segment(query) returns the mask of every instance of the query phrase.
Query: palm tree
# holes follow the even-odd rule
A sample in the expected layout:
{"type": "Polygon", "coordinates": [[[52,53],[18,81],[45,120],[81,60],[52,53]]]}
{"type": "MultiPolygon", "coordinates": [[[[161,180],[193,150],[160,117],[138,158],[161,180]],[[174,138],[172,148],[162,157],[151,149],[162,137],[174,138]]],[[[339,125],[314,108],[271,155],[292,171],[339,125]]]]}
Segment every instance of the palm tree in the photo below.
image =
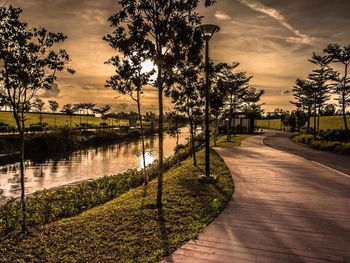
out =
{"type": "Polygon", "coordinates": [[[61,111],[63,113],[64,113],[69,116],[70,120],[70,127],[72,127],[72,115],[75,113],[76,109],[72,104],[67,104],[65,105],[64,105],[61,111]]]}
{"type": "Polygon", "coordinates": [[[58,109],[59,105],[59,103],[58,102],[53,100],[49,100],[48,103],[49,101],[49,106],[51,111],[54,115],[54,118],[55,126],[57,126],[56,123],[56,113],[58,109]]]}

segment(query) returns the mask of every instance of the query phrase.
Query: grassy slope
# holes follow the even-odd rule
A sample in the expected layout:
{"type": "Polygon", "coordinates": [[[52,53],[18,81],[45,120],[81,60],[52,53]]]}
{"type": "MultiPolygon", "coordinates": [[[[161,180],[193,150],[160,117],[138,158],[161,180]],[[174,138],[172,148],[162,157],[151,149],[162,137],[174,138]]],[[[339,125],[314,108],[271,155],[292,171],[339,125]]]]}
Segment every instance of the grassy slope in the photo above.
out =
{"type": "MultiPolygon", "coordinates": [[[[344,124],[343,117],[341,116],[322,116],[320,120],[320,128],[321,130],[332,129],[344,129],[344,124]]],[[[350,116],[347,116],[348,124],[350,124],[350,116]]],[[[313,117],[311,120],[311,127],[313,127],[313,117]]]]}
{"type": "MultiPolygon", "coordinates": [[[[321,116],[320,121],[320,128],[321,130],[332,129],[344,129],[343,117],[341,116],[321,116]]],[[[276,120],[270,120],[270,127],[268,124],[268,120],[257,120],[257,125],[258,127],[267,129],[268,127],[271,129],[280,129],[281,127],[280,120],[278,119],[276,120]]],[[[350,124],[350,116],[347,116],[348,123],[350,124]]],[[[313,127],[313,118],[311,118],[311,127],[313,127]]]]}
{"type": "MultiPolygon", "coordinates": [[[[66,120],[69,124],[70,119],[68,115],[50,114],[43,114],[43,122],[47,122],[49,126],[55,126],[55,117],[56,119],[56,125],[59,126],[65,126],[66,120]]],[[[15,126],[15,121],[11,112],[0,112],[0,122],[3,122],[13,126],[15,126]]],[[[102,118],[89,116],[90,117],[82,116],[81,118],[81,122],[83,123],[87,123],[91,124],[98,125],[103,122],[107,122],[107,120],[104,120],[100,119],[102,118]]],[[[39,114],[35,113],[29,113],[25,115],[27,120],[26,125],[29,126],[30,124],[34,124],[39,123],[39,114]]],[[[72,117],[72,124],[73,128],[77,123],[77,126],[80,122],[80,117],[76,115],[72,117]]],[[[125,121],[120,121],[120,124],[117,120],[113,120],[113,125],[125,125],[128,123],[125,121]]],[[[110,119],[110,123],[112,124],[112,122],[110,119]]]]}
{"type": "MultiPolygon", "coordinates": [[[[190,239],[196,237],[219,212],[224,208],[231,197],[233,190],[233,184],[230,173],[223,161],[214,151],[211,156],[212,168],[219,180],[217,185],[200,184],[196,178],[202,173],[199,169],[194,167],[190,158],[183,162],[181,166],[167,172],[164,179],[164,206],[162,211],[155,209],[154,204],[156,196],[156,180],[152,181],[147,188],[146,195],[143,187],[136,188],[110,202],[90,210],[75,217],[55,222],[37,229],[24,239],[14,236],[0,241],[0,262],[51,262],[156,262],[176,249],[190,239]]],[[[200,168],[204,169],[204,152],[200,150],[198,159],[200,168]]],[[[235,137],[234,145],[238,145],[243,136],[235,137]]]]}
{"type": "Polygon", "coordinates": [[[232,137],[232,141],[230,142],[228,142],[226,136],[219,136],[217,140],[217,144],[216,147],[220,147],[229,148],[239,147],[241,145],[241,141],[251,136],[252,135],[244,134],[239,134],[234,137],[233,135],[232,137]]]}
{"type": "Polygon", "coordinates": [[[256,124],[259,128],[268,129],[281,129],[281,120],[279,119],[272,119],[270,120],[257,120],[257,124],[256,124]]]}

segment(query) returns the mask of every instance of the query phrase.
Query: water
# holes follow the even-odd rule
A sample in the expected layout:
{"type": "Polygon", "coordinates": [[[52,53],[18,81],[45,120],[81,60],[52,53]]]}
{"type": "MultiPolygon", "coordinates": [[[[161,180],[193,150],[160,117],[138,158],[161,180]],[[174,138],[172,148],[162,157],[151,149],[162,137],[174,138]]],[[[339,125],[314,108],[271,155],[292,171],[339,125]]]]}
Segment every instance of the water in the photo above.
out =
{"type": "MultiPolygon", "coordinates": [[[[73,184],[82,181],[96,179],[108,175],[113,175],[127,171],[129,169],[139,169],[143,167],[142,154],[142,147],[141,140],[137,141],[77,151],[73,153],[57,157],[44,159],[40,161],[26,160],[25,165],[25,178],[26,194],[30,194],[40,190],[52,188],[64,185],[73,184]]],[[[11,197],[18,197],[20,194],[19,171],[19,163],[0,166],[0,200],[5,200],[11,197]]],[[[158,157],[158,136],[146,138],[145,142],[146,146],[146,164],[152,164],[158,157]]],[[[176,139],[169,136],[164,136],[164,153],[165,157],[172,155],[176,144],[176,139]]],[[[189,136],[188,129],[183,129],[180,137],[179,144],[184,143],[189,136]]]]}

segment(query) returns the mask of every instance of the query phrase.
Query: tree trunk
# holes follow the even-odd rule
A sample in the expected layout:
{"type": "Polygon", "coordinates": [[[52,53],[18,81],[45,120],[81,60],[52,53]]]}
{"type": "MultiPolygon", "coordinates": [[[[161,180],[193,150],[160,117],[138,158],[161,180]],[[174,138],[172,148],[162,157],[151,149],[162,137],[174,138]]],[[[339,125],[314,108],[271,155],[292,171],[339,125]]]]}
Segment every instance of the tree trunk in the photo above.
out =
{"type": "Polygon", "coordinates": [[[179,165],[180,164],[179,153],[178,147],[179,145],[179,134],[180,133],[176,132],[176,152],[177,164],[179,165]]]}
{"type": "Polygon", "coordinates": [[[317,113],[317,106],[316,95],[316,91],[314,94],[314,129],[313,133],[315,140],[316,138],[316,129],[317,113]]]}
{"type": "Polygon", "coordinates": [[[22,108],[21,115],[14,113],[15,117],[19,134],[20,138],[20,178],[21,194],[20,198],[21,208],[22,217],[21,228],[22,233],[24,233],[27,231],[26,212],[25,190],[25,184],[24,163],[24,147],[25,149],[24,142],[25,122],[23,109],[22,108]]]}
{"type": "Polygon", "coordinates": [[[320,118],[321,112],[321,108],[319,105],[318,109],[317,124],[317,132],[319,135],[320,129],[320,118]]]}
{"type": "Polygon", "coordinates": [[[348,68],[348,64],[346,64],[345,67],[344,84],[342,85],[344,85],[342,93],[342,109],[344,124],[345,130],[347,131],[349,130],[348,127],[346,113],[346,95],[345,97],[346,87],[347,74],[348,68]]]}
{"type": "Polygon", "coordinates": [[[307,118],[307,133],[309,134],[310,133],[310,129],[311,123],[310,124],[311,114],[311,106],[308,106],[308,111],[307,115],[308,113],[307,118]]]}
{"type": "Polygon", "coordinates": [[[143,164],[144,180],[144,184],[146,185],[148,184],[148,180],[146,164],[145,153],[145,148],[144,133],[142,117],[141,113],[140,96],[140,91],[138,91],[137,94],[137,103],[138,113],[140,125],[141,133],[142,151],[143,164]]]}
{"type": "Polygon", "coordinates": [[[43,122],[42,114],[42,111],[40,111],[39,114],[39,120],[41,126],[43,122]]]}
{"type": "Polygon", "coordinates": [[[215,125],[214,136],[214,145],[216,148],[217,144],[217,139],[218,125],[218,117],[216,117],[215,125]]]}
{"type": "Polygon", "coordinates": [[[232,103],[232,101],[233,99],[231,95],[230,101],[229,116],[228,120],[227,133],[227,141],[230,141],[231,139],[231,130],[232,114],[233,109],[232,106],[233,101],[232,103]]]}
{"type": "Polygon", "coordinates": [[[163,183],[163,154],[164,156],[163,149],[163,87],[162,72],[162,68],[160,65],[158,68],[158,75],[157,80],[158,92],[159,114],[159,125],[158,129],[159,139],[159,158],[158,175],[157,196],[157,207],[160,208],[162,207],[162,203],[163,183]]]}
{"type": "Polygon", "coordinates": [[[196,156],[195,141],[194,128],[193,121],[191,117],[189,117],[190,127],[190,141],[192,149],[193,165],[196,166],[197,166],[196,156]]]}
{"type": "Polygon", "coordinates": [[[21,200],[22,220],[21,226],[22,230],[22,233],[25,233],[27,231],[26,216],[26,211],[25,192],[25,184],[24,165],[24,130],[20,131],[20,175],[21,195],[21,200]]]}

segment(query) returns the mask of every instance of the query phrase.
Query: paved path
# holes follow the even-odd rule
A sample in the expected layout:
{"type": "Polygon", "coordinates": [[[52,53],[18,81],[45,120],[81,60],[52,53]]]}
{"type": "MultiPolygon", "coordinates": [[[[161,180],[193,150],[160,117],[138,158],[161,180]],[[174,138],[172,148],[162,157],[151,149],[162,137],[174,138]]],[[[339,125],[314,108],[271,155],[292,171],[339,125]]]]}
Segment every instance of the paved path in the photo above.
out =
{"type": "Polygon", "coordinates": [[[350,155],[341,155],[339,154],[316,150],[309,147],[294,142],[290,139],[293,134],[289,133],[281,132],[277,131],[272,133],[268,133],[271,135],[264,139],[264,144],[270,147],[287,152],[303,157],[307,159],[312,160],[335,169],[347,174],[350,176],[350,155]]]}
{"type": "Polygon", "coordinates": [[[207,228],[196,240],[190,241],[162,262],[192,262],[199,263],[218,262],[223,263],[230,262],[235,263],[264,262],[268,263],[283,262],[350,262],[350,178],[300,157],[268,147],[263,144],[264,136],[255,136],[244,141],[241,148],[231,149],[217,149],[230,169],[234,177],[236,188],[233,198],[227,207],[207,228]]]}

